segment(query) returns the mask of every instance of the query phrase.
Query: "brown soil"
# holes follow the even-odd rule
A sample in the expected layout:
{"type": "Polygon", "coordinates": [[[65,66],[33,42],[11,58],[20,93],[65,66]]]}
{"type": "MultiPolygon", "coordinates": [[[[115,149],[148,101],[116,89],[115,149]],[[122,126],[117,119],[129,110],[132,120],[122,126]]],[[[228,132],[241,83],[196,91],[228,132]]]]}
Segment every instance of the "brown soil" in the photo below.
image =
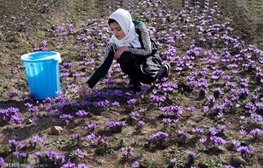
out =
{"type": "MultiPolygon", "coordinates": [[[[70,138],[72,134],[78,133],[85,136],[87,133],[83,127],[92,121],[96,121],[98,125],[96,134],[111,136],[112,146],[110,151],[91,146],[79,146],[85,153],[86,157],[75,162],[86,163],[93,167],[129,167],[130,164],[121,161],[121,148],[125,148],[125,146],[133,146],[138,154],[142,148],[142,154],[144,159],[144,165],[151,165],[151,158],[154,158],[154,162],[157,167],[162,167],[167,164],[166,157],[176,155],[181,163],[184,161],[185,149],[191,150],[197,142],[192,139],[179,147],[173,146],[166,148],[165,144],[153,147],[147,147],[146,139],[157,130],[162,130],[163,126],[160,121],[160,116],[157,112],[159,106],[149,105],[149,98],[146,94],[144,98],[140,98],[141,102],[134,107],[124,107],[128,109],[115,108],[105,109],[90,108],[92,115],[84,120],[80,119],[76,119],[67,125],[59,121],[58,118],[46,114],[43,108],[33,116],[40,120],[27,125],[17,126],[13,124],[0,123],[0,133],[2,132],[0,139],[0,153],[4,154],[4,147],[10,138],[23,141],[34,135],[38,135],[47,139],[48,145],[38,147],[29,152],[53,150],[58,150],[62,153],[66,154],[76,148],[70,145],[70,138]],[[133,127],[125,127],[121,133],[109,133],[104,126],[104,122],[108,120],[113,121],[125,120],[127,116],[132,110],[147,109],[147,114],[145,120],[147,124],[141,133],[136,133],[133,127]],[[63,133],[59,135],[49,135],[50,130],[53,125],[59,125],[63,127],[63,133]],[[115,154],[108,154],[111,152],[115,154]]],[[[11,16],[24,18],[30,17],[28,24],[19,29],[17,28],[2,40],[0,35],[0,77],[0,109],[5,109],[11,107],[16,107],[20,109],[20,113],[26,117],[31,118],[29,112],[23,103],[28,102],[40,106],[45,104],[28,98],[24,101],[17,97],[12,99],[8,98],[10,93],[15,92],[21,96],[25,91],[27,87],[27,83],[23,69],[18,68],[21,64],[20,56],[26,53],[32,52],[33,48],[41,46],[42,40],[48,38],[53,39],[46,34],[43,34],[50,25],[60,25],[63,23],[74,23],[74,31],[81,30],[80,23],[90,20],[97,17],[105,20],[111,11],[102,5],[103,1],[89,0],[91,1],[69,0],[65,0],[61,1],[51,0],[48,8],[31,18],[30,12],[37,12],[36,8],[45,3],[37,0],[29,2],[25,1],[9,0],[0,3],[0,14],[1,18],[6,15],[8,21],[0,21],[0,26],[5,23],[8,28],[16,27],[16,21],[12,21],[11,16]],[[23,13],[27,16],[19,16],[23,13]],[[13,72],[18,70],[18,74],[13,72]]],[[[263,50],[263,33],[262,29],[263,23],[262,18],[257,17],[253,13],[245,4],[245,0],[237,0],[219,3],[222,7],[222,12],[234,28],[236,35],[244,39],[247,43],[256,45],[263,50]]],[[[197,112],[195,115],[185,114],[179,125],[170,128],[173,136],[180,129],[191,132],[192,127],[197,126],[206,128],[216,122],[210,118],[201,115],[201,109],[198,109],[200,113],[197,112]]],[[[255,154],[248,162],[248,166],[243,167],[263,167],[262,150],[262,137],[260,141],[255,147],[255,154]]],[[[70,59],[70,53],[74,55],[74,45],[70,42],[53,48],[61,53],[62,58],[70,59]]],[[[194,105],[201,107],[201,102],[197,100],[193,101],[195,94],[190,96],[176,98],[172,97],[170,101],[174,101],[182,106],[188,107],[190,102],[194,105]]],[[[232,136],[238,138],[239,133],[236,127],[240,124],[234,122],[240,119],[235,116],[230,115],[225,123],[231,131],[232,136]]],[[[232,155],[230,150],[220,150],[214,152],[223,154],[229,164],[232,155]]],[[[110,97],[111,101],[116,100],[125,104],[130,98],[110,97]]],[[[199,161],[207,163],[209,159],[207,156],[199,156],[199,161]]],[[[73,57],[73,61],[80,61],[80,55],[73,57]]],[[[87,79],[82,77],[79,81],[73,81],[80,84],[87,79]]],[[[172,73],[172,76],[175,80],[180,75],[172,73]]],[[[217,156],[211,152],[211,158],[215,160],[217,156]]],[[[101,84],[98,88],[107,91],[101,84]]],[[[65,112],[70,113],[69,111],[75,109],[66,109],[65,112]]],[[[93,21],[88,21],[93,26],[98,27],[91,22],[93,21]]],[[[107,3],[117,3],[114,0],[107,3]]],[[[84,67],[76,67],[77,71],[80,69],[84,67]]],[[[72,91],[68,96],[74,96],[72,91]]],[[[35,160],[31,157],[31,164],[35,160]]],[[[84,70],[88,73],[93,70],[84,70]]],[[[121,7],[123,2],[118,3],[121,7]]]]}

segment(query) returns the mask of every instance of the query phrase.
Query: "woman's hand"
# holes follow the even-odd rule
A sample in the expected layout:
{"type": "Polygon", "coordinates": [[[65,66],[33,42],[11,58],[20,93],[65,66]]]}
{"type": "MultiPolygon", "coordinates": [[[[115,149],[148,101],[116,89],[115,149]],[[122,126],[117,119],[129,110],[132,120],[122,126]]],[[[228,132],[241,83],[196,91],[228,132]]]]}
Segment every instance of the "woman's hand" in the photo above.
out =
{"type": "Polygon", "coordinates": [[[86,99],[89,93],[91,93],[91,89],[87,83],[85,83],[80,89],[78,92],[80,99],[86,99]]]}
{"type": "Polygon", "coordinates": [[[119,59],[121,57],[122,53],[126,51],[129,52],[130,52],[130,51],[129,47],[125,46],[121,47],[114,53],[114,59],[119,59]]]}

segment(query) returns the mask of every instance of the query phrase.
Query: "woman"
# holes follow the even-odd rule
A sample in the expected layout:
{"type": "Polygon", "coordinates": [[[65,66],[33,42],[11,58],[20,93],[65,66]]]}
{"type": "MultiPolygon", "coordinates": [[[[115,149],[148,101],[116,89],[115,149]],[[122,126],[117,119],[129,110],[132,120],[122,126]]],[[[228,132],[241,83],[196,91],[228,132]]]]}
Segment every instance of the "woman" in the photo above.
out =
{"type": "Polygon", "coordinates": [[[123,72],[129,76],[130,81],[128,86],[134,91],[140,91],[141,82],[142,83],[148,84],[157,80],[163,77],[168,77],[170,69],[170,64],[162,65],[162,60],[158,55],[154,54],[153,45],[150,38],[148,31],[144,23],[139,21],[132,21],[132,18],[129,12],[123,9],[118,9],[110,15],[108,22],[110,28],[113,35],[112,36],[106,47],[105,58],[103,62],[100,66],[92,75],[79,91],[80,98],[84,99],[91,89],[95,86],[98,81],[106,75],[112,63],[113,59],[116,59],[120,66],[123,72]]]}

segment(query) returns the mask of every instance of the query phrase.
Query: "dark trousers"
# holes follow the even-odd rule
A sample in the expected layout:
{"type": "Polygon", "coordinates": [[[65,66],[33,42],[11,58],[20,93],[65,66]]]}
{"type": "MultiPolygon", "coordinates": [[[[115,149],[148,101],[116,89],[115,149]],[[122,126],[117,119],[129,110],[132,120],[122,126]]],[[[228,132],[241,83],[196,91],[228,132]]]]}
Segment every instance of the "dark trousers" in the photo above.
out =
{"type": "Polygon", "coordinates": [[[164,68],[159,57],[158,61],[146,61],[147,57],[143,56],[134,55],[129,52],[123,52],[123,53],[119,59],[117,61],[120,65],[121,68],[123,72],[129,76],[129,78],[134,79],[132,80],[138,81],[145,84],[149,84],[155,81],[163,76],[166,72],[165,68],[164,68]]]}

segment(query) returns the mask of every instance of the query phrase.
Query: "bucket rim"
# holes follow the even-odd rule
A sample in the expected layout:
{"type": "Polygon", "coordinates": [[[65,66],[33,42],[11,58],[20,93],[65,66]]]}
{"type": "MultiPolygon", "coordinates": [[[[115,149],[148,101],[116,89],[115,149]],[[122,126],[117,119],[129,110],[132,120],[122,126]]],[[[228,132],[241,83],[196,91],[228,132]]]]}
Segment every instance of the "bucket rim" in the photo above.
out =
{"type": "Polygon", "coordinates": [[[22,55],[21,58],[22,61],[31,62],[45,61],[52,60],[58,60],[56,61],[61,62],[61,60],[60,53],[55,51],[36,51],[38,52],[33,52],[25,54],[22,55]],[[29,59],[29,56],[35,54],[46,54],[44,53],[49,54],[55,54],[51,56],[46,57],[48,58],[33,59],[29,59]]]}

